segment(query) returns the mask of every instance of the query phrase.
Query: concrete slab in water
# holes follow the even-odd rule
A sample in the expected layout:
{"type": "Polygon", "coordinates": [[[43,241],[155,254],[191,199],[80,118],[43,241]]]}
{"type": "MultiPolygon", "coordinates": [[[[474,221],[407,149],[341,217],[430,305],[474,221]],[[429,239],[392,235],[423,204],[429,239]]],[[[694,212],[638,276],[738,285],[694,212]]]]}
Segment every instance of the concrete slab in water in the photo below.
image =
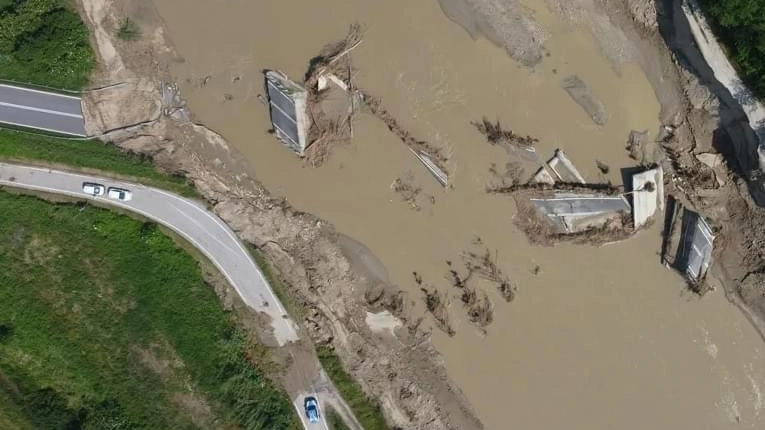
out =
{"type": "Polygon", "coordinates": [[[697,213],[686,209],[683,214],[681,237],[677,254],[676,267],[685,273],[691,281],[696,282],[703,279],[710,264],[712,259],[713,242],[715,238],[710,227],[703,217],[697,213]]]}
{"type": "Polygon", "coordinates": [[[553,158],[548,161],[548,165],[556,175],[561,182],[572,183],[578,182],[584,184],[586,181],[573,164],[567,157],[563,151],[559,149],[557,149],[553,158]]]}
{"type": "Polygon", "coordinates": [[[633,213],[635,228],[643,226],[655,213],[657,209],[664,210],[664,200],[663,171],[661,167],[656,168],[633,175],[632,179],[633,191],[632,197],[633,201],[633,213]],[[654,185],[648,187],[649,182],[654,185]]]}
{"type": "Polygon", "coordinates": [[[630,211],[630,207],[626,199],[622,195],[610,196],[593,193],[589,194],[583,194],[564,192],[557,192],[553,198],[534,199],[530,200],[541,214],[545,215],[564,232],[569,233],[580,231],[592,226],[604,223],[611,218],[630,211]]]}

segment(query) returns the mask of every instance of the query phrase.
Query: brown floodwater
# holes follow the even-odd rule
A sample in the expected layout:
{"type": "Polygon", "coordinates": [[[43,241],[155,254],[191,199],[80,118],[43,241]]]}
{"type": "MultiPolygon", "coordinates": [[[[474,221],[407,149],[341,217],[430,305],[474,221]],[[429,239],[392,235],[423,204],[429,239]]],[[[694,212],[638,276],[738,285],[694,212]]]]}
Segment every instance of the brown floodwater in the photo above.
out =
{"type": "Polygon", "coordinates": [[[586,29],[567,26],[545,11],[542,0],[526,0],[551,35],[545,46],[549,54],[535,70],[525,69],[484,39],[475,40],[443,15],[437,0],[419,1],[328,0],[323,2],[234,0],[154,0],[170,38],[181,58],[172,70],[197,120],[222,134],[250,162],[258,179],[276,195],[285,196],[294,206],[330,221],[338,230],[364,243],[385,264],[389,277],[419,303],[419,288],[412,279],[412,271],[422,274],[425,283],[455,296],[446,279],[446,259],[459,264],[462,251],[478,249],[472,243],[477,236],[497,257],[500,266],[518,285],[517,300],[506,304],[488,283],[483,285],[494,305],[494,320],[484,333],[469,323],[457,298],[448,309],[457,334],[450,338],[434,328],[434,340],[454,381],[461,387],[487,429],[644,428],[761,428],[765,423],[760,387],[765,383],[762,342],[753,328],[717,291],[701,301],[685,293],[682,279],[659,264],[660,233],[657,225],[626,242],[599,247],[563,245],[552,248],[531,247],[512,223],[515,207],[509,198],[485,193],[492,164],[501,172],[514,155],[487,144],[470,123],[484,116],[542,140],[537,148],[543,159],[561,147],[587,179],[622,183],[618,169],[633,165],[624,148],[630,129],[657,132],[660,106],[647,79],[637,66],[626,64],[617,70],[603,57],[586,29]],[[353,53],[356,85],[379,97],[407,130],[448,152],[453,189],[444,191],[382,123],[368,115],[356,115],[353,143],[337,147],[326,165],[312,169],[270,137],[267,108],[256,98],[262,91],[262,69],[280,69],[299,81],[310,59],[328,42],[341,38],[354,20],[367,27],[363,43],[353,53]],[[559,87],[561,78],[576,73],[606,107],[610,120],[601,128],[559,87]],[[422,188],[416,211],[407,205],[390,187],[399,176],[422,188]],[[602,179],[594,160],[611,165],[610,173],[602,179]]]}

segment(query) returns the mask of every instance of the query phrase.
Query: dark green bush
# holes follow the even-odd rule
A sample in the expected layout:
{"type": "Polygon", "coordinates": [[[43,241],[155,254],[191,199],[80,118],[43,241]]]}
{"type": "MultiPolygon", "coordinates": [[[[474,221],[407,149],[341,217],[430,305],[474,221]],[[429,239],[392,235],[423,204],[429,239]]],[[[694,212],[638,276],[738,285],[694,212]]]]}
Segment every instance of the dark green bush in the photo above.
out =
{"type": "Polygon", "coordinates": [[[728,49],[732,60],[736,65],[744,80],[759,97],[765,96],[765,0],[699,0],[702,6],[706,16],[710,19],[718,36],[728,49]]]}
{"type": "Polygon", "coordinates": [[[318,357],[324,369],[344,399],[348,404],[356,417],[366,430],[390,430],[383,416],[381,408],[377,402],[367,397],[361,388],[345,370],[342,365],[338,356],[328,346],[319,346],[317,350],[318,357]]]}
{"type": "Polygon", "coordinates": [[[94,55],[90,46],[88,31],[79,16],[68,3],[62,0],[0,0],[0,78],[22,82],[75,90],[83,88],[88,82],[89,75],[94,65],[94,55]]]}

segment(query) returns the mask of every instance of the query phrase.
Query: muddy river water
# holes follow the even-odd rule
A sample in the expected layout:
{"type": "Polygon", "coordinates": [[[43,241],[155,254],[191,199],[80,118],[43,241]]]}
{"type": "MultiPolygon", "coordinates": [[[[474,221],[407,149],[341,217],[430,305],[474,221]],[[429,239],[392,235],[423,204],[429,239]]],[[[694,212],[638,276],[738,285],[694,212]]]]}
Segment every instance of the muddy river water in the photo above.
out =
{"type": "Polygon", "coordinates": [[[550,35],[542,63],[532,71],[519,65],[500,48],[470,35],[443,15],[437,0],[326,0],[318,3],[301,0],[154,0],[180,58],[172,70],[196,118],[221,134],[251,162],[256,175],[274,194],[284,196],[298,209],[311,212],[333,223],[338,230],[366,244],[387,268],[390,280],[408,292],[409,300],[422,302],[411,272],[418,271],[428,285],[454,295],[445,277],[447,260],[458,262],[463,251],[475,249],[476,236],[496,255],[501,268],[519,285],[515,302],[506,303],[489,284],[483,285],[494,305],[494,320],[483,333],[469,322],[457,298],[448,309],[457,335],[450,338],[434,327],[434,342],[443,355],[449,374],[464,392],[487,429],[529,429],[764,428],[765,345],[743,316],[718,291],[700,300],[684,292],[683,280],[659,264],[660,233],[657,225],[625,242],[601,247],[562,245],[551,248],[532,247],[512,223],[515,206],[509,198],[485,193],[492,164],[501,172],[514,155],[487,144],[469,123],[484,116],[541,139],[537,149],[545,158],[561,147],[588,180],[602,180],[595,159],[612,167],[606,178],[620,185],[619,168],[634,165],[623,148],[630,129],[657,132],[660,108],[649,82],[638,67],[626,64],[617,71],[601,54],[586,29],[567,26],[545,11],[541,0],[527,0],[550,35]],[[353,143],[336,147],[325,166],[310,168],[270,137],[267,108],[256,97],[262,92],[262,69],[279,69],[300,81],[309,60],[328,42],[341,38],[354,20],[366,27],[364,41],[353,53],[356,85],[379,97],[408,131],[447,150],[453,189],[444,192],[382,123],[370,115],[356,115],[353,143]],[[596,126],[559,86],[561,78],[576,73],[605,105],[609,118],[606,126],[596,126]],[[422,188],[415,211],[390,188],[398,176],[422,188]]]}

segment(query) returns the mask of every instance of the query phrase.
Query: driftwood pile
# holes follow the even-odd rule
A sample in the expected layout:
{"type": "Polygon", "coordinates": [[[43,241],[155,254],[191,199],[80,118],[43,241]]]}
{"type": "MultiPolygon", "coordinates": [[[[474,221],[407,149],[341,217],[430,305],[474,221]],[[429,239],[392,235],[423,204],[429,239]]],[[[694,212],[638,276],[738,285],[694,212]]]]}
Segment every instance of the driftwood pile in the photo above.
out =
{"type": "Polygon", "coordinates": [[[515,134],[511,129],[504,129],[498,120],[493,123],[485,117],[480,121],[474,121],[470,123],[482,134],[486,137],[487,142],[493,145],[507,145],[522,149],[526,149],[533,148],[540,140],[529,135],[523,136],[515,134]]]}
{"type": "Polygon", "coordinates": [[[447,172],[446,164],[448,159],[443,153],[440,148],[434,146],[423,140],[416,139],[411,133],[404,129],[387,109],[382,105],[381,100],[364,91],[359,90],[366,105],[372,114],[379,118],[387,127],[394,134],[408,147],[416,152],[424,152],[430,157],[434,164],[443,171],[447,172]]]}
{"type": "Polygon", "coordinates": [[[353,98],[352,83],[352,67],[349,53],[361,43],[363,38],[363,28],[358,24],[352,24],[346,36],[340,41],[326,45],[317,56],[311,59],[305,77],[304,85],[308,93],[308,109],[311,120],[311,124],[308,134],[308,141],[311,142],[306,151],[305,157],[306,163],[314,167],[320,166],[327,160],[334,145],[340,142],[348,141],[352,135],[353,98]],[[339,79],[349,88],[348,95],[351,111],[338,117],[326,114],[321,107],[326,92],[319,92],[319,77],[333,75],[339,79]]]}

